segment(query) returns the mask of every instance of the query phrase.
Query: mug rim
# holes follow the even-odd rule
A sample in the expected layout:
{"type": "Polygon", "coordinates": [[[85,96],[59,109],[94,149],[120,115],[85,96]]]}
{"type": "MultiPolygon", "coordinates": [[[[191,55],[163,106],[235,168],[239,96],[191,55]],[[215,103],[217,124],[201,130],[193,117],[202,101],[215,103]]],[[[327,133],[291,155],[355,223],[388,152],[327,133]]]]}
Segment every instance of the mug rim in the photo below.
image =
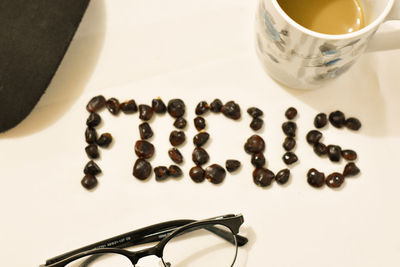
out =
{"type": "Polygon", "coordinates": [[[287,15],[285,11],[281,7],[276,0],[271,0],[274,6],[282,17],[291,25],[302,32],[309,35],[313,36],[317,38],[333,40],[337,40],[348,39],[358,37],[368,32],[382,23],[388,15],[392,8],[395,0],[389,0],[387,5],[383,11],[374,21],[363,28],[354,32],[342,34],[326,34],[317,32],[306,28],[299,24],[287,15]]]}

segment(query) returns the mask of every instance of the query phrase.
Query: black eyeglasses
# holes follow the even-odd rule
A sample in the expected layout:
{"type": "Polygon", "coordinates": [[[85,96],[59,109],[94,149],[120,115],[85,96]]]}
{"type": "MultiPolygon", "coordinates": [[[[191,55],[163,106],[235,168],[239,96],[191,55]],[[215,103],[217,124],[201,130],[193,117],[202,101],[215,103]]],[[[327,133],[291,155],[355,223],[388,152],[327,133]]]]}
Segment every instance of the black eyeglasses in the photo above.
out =
{"type": "Polygon", "coordinates": [[[237,255],[238,246],[244,246],[248,241],[248,239],[238,234],[240,227],[244,221],[243,216],[233,214],[198,221],[192,220],[175,220],[153,225],[130,232],[83,247],[47,260],[45,264],[39,267],[131,267],[136,265],[140,259],[147,256],[154,255],[161,259],[161,266],[168,267],[200,267],[209,266],[228,267],[234,265],[237,255]],[[153,242],[158,242],[155,246],[137,251],[130,251],[123,248],[152,243],[153,242]]]}

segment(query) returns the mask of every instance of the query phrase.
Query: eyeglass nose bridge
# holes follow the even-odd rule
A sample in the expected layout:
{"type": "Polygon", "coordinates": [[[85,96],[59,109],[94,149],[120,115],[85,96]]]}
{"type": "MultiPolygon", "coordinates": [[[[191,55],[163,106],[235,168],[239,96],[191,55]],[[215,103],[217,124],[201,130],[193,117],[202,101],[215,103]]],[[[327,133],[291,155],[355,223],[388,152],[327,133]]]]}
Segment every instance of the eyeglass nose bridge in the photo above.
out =
{"type": "Polygon", "coordinates": [[[161,261],[162,254],[160,249],[156,246],[154,247],[152,247],[144,249],[137,251],[131,251],[128,256],[130,260],[134,266],[138,263],[140,259],[149,256],[157,256],[161,261]]]}

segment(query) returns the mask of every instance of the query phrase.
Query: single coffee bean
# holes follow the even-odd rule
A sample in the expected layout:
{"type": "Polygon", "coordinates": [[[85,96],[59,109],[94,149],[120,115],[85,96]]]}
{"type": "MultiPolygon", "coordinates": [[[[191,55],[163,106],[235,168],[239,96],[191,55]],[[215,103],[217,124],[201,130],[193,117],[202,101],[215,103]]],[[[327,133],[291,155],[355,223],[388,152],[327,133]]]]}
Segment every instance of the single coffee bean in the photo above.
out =
{"type": "Polygon", "coordinates": [[[192,180],[196,183],[200,183],[204,181],[205,179],[205,171],[199,166],[195,166],[190,169],[189,174],[192,180]]]}
{"type": "Polygon", "coordinates": [[[150,163],[144,159],[139,158],[136,161],[133,168],[133,176],[139,179],[140,180],[145,180],[150,176],[152,171],[152,167],[150,163]]]}
{"type": "Polygon", "coordinates": [[[147,122],[144,122],[139,125],[139,131],[141,139],[143,139],[143,140],[151,138],[153,136],[153,132],[150,126],[147,122]]]}
{"type": "Polygon", "coordinates": [[[185,135],[183,131],[172,131],[169,138],[170,143],[174,146],[178,146],[184,143],[186,139],[185,135]]]}
{"type": "Polygon", "coordinates": [[[259,109],[256,107],[251,107],[247,109],[247,113],[253,118],[257,118],[263,115],[263,111],[259,109]]]}
{"type": "Polygon", "coordinates": [[[296,146],[296,142],[294,138],[290,137],[286,137],[283,143],[283,148],[287,151],[291,151],[296,146]]]}
{"type": "Polygon", "coordinates": [[[321,132],[317,130],[312,130],[308,132],[306,136],[306,139],[309,144],[313,145],[319,142],[322,137],[323,136],[321,132]]]}
{"type": "Polygon", "coordinates": [[[354,176],[360,173],[360,169],[358,168],[354,162],[350,162],[352,163],[348,163],[345,167],[343,172],[343,176],[346,177],[354,176]]]}
{"type": "Polygon", "coordinates": [[[87,127],[85,133],[85,139],[88,144],[92,144],[96,143],[97,139],[97,133],[95,129],[90,127],[87,127]]]}
{"type": "Polygon", "coordinates": [[[151,119],[153,115],[153,109],[149,106],[144,104],[140,104],[142,105],[139,105],[139,118],[142,120],[147,121],[151,119]]]}
{"type": "Polygon", "coordinates": [[[324,113],[319,113],[319,115],[318,113],[314,119],[314,126],[319,129],[325,127],[323,126],[327,125],[328,119],[327,120],[327,115],[324,113]]]}
{"type": "Polygon", "coordinates": [[[307,174],[307,180],[308,184],[312,186],[312,187],[319,188],[323,186],[325,182],[325,176],[323,172],[319,172],[319,171],[313,168],[309,170],[307,174]]]}
{"type": "Polygon", "coordinates": [[[225,116],[234,120],[236,120],[240,119],[241,115],[241,113],[240,106],[233,101],[230,101],[223,105],[221,111],[225,116]]]}
{"type": "Polygon", "coordinates": [[[109,133],[103,133],[97,140],[97,144],[101,147],[107,148],[105,147],[107,147],[111,144],[112,140],[112,135],[109,133]]]}
{"type": "Polygon", "coordinates": [[[85,165],[84,170],[84,174],[90,174],[95,176],[96,175],[102,172],[99,166],[92,160],[91,160],[85,165]]]}
{"type": "Polygon", "coordinates": [[[328,155],[329,159],[333,162],[339,162],[341,158],[341,148],[340,146],[332,145],[328,145],[327,150],[328,148],[328,155]]]}
{"type": "Polygon", "coordinates": [[[196,106],[195,113],[197,115],[201,115],[207,112],[210,108],[207,102],[206,101],[202,101],[196,106]]]}
{"type": "Polygon", "coordinates": [[[100,110],[104,107],[106,103],[106,99],[102,95],[98,95],[98,96],[93,97],[88,103],[86,107],[87,111],[92,112],[96,112],[100,110]]]}
{"type": "Polygon", "coordinates": [[[236,171],[241,165],[240,161],[236,160],[227,160],[225,164],[225,166],[228,172],[231,172],[229,173],[236,171]]]}
{"type": "Polygon", "coordinates": [[[349,161],[353,161],[357,159],[357,153],[355,151],[348,149],[346,150],[342,150],[341,153],[342,157],[345,159],[349,161]]]}
{"type": "Polygon", "coordinates": [[[155,150],[154,146],[150,142],[143,140],[137,140],[135,146],[135,151],[136,155],[140,158],[147,159],[151,158],[154,154],[155,150]]]}
{"type": "Polygon", "coordinates": [[[86,174],[81,181],[81,184],[85,189],[90,190],[96,187],[98,183],[97,179],[94,175],[88,174],[86,174]]]}
{"type": "Polygon", "coordinates": [[[209,156],[207,152],[203,148],[197,147],[193,150],[192,155],[192,159],[195,164],[199,166],[200,166],[208,162],[209,158],[209,156]]]}
{"type": "Polygon", "coordinates": [[[275,179],[277,183],[282,185],[287,183],[289,179],[290,175],[290,170],[288,169],[284,169],[280,171],[276,174],[275,179]]]}
{"type": "Polygon", "coordinates": [[[293,121],[289,121],[282,124],[282,129],[286,136],[291,137],[295,137],[296,133],[297,127],[296,123],[292,122],[293,121]]]}
{"type": "Polygon", "coordinates": [[[167,108],[164,102],[159,98],[152,100],[152,108],[154,112],[158,114],[162,114],[166,113],[167,109],[167,108]]]}
{"type": "Polygon", "coordinates": [[[187,121],[182,117],[178,118],[177,118],[174,123],[173,125],[177,128],[180,129],[184,129],[186,127],[187,123],[187,121]]]}
{"type": "Polygon", "coordinates": [[[326,180],[325,181],[328,186],[328,187],[332,188],[336,188],[340,187],[343,183],[345,178],[344,177],[342,174],[336,172],[327,176],[326,180]]]}
{"type": "Polygon", "coordinates": [[[248,138],[244,146],[244,149],[247,153],[252,154],[256,153],[263,152],[265,148],[265,143],[263,139],[258,135],[253,135],[249,138],[248,138]]]}
{"type": "Polygon", "coordinates": [[[285,113],[286,118],[290,120],[293,120],[297,115],[297,110],[293,107],[291,107],[287,109],[285,113]]]}
{"type": "Polygon", "coordinates": [[[185,106],[184,102],[180,99],[173,99],[168,102],[168,106],[167,108],[168,112],[172,117],[177,118],[181,117],[184,115],[185,111],[185,106]]]}
{"type": "Polygon", "coordinates": [[[89,145],[85,147],[86,154],[87,154],[89,158],[94,159],[95,159],[99,158],[99,153],[98,148],[96,144],[89,144],[89,145]]]}
{"type": "Polygon", "coordinates": [[[200,147],[204,145],[209,139],[210,135],[206,132],[201,132],[197,134],[196,134],[193,139],[193,144],[198,147],[200,147]]]}
{"type": "Polygon", "coordinates": [[[120,105],[119,101],[115,98],[111,98],[107,100],[106,104],[106,108],[109,110],[111,114],[116,115],[119,113],[120,109],[120,105]]]}
{"type": "Polygon", "coordinates": [[[182,176],[183,174],[182,170],[176,165],[170,165],[168,169],[169,175],[174,178],[177,178],[182,176]]]}
{"type": "Polygon", "coordinates": [[[339,111],[336,111],[329,114],[329,120],[332,125],[337,128],[342,128],[344,126],[345,122],[345,116],[343,112],[339,111]]]}
{"type": "Polygon", "coordinates": [[[274,173],[268,169],[264,168],[256,168],[253,172],[253,180],[255,184],[259,186],[264,187],[271,185],[271,184],[275,177],[274,173]]]}
{"type": "Polygon", "coordinates": [[[120,104],[120,111],[121,109],[123,113],[127,114],[131,114],[137,112],[138,110],[135,100],[131,99],[131,100],[126,101],[120,104]]]}
{"type": "Polygon", "coordinates": [[[358,131],[361,127],[361,122],[356,118],[348,118],[345,122],[345,126],[349,129],[356,131],[358,131]]]}
{"type": "Polygon", "coordinates": [[[250,128],[254,130],[255,131],[256,131],[262,128],[263,124],[263,120],[259,118],[253,118],[250,124],[250,128]]]}
{"type": "Polygon", "coordinates": [[[315,153],[319,156],[323,156],[327,154],[328,154],[328,150],[327,146],[322,143],[316,143],[315,145],[314,143],[313,149],[315,153]]]}
{"type": "Polygon", "coordinates": [[[199,116],[195,118],[194,121],[195,128],[199,131],[203,130],[206,126],[206,122],[204,118],[199,116]]]}
{"type": "Polygon", "coordinates": [[[298,157],[292,152],[286,152],[283,156],[282,158],[285,164],[290,165],[298,161],[298,157]]]}
{"type": "Polygon", "coordinates": [[[98,126],[101,122],[101,118],[97,113],[93,112],[94,113],[90,113],[89,117],[87,118],[86,125],[89,127],[94,127],[98,126]]]}
{"type": "Polygon", "coordinates": [[[221,166],[217,164],[213,164],[209,166],[208,166],[205,171],[205,178],[210,182],[214,184],[219,184],[223,182],[226,176],[226,172],[224,168],[221,166]]]}
{"type": "Polygon", "coordinates": [[[183,157],[179,150],[176,148],[171,148],[170,150],[169,148],[168,154],[171,160],[174,161],[174,162],[179,164],[183,162],[183,157]]]}
{"type": "Polygon", "coordinates": [[[212,102],[211,102],[210,106],[210,110],[215,113],[217,113],[221,112],[221,111],[223,104],[221,100],[217,99],[216,99],[212,102]]]}
{"type": "Polygon", "coordinates": [[[163,166],[159,166],[154,168],[154,172],[156,181],[162,181],[166,180],[169,176],[169,171],[167,167],[163,166]]]}
{"type": "Polygon", "coordinates": [[[266,161],[263,153],[259,152],[260,153],[254,153],[252,156],[251,161],[252,165],[256,167],[256,168],[260,168],[264,166],[266,161]]]}

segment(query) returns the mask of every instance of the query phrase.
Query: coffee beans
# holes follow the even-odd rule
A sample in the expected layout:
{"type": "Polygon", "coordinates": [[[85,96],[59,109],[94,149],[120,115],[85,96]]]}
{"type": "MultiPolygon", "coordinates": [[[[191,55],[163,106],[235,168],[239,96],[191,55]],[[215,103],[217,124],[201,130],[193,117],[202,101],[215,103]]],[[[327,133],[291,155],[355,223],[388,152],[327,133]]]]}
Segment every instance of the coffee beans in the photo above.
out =
{"type": "Polygon", "coordinates": [[[265,168],[256,168],[253,172],[253,180],[255,184],[259,186],[264,187],[271,185],[272,181],[274,180],[275,176],[273,172],[265,168]]]}
{"type": "Polygon", "coordinates": [[[354,118],[348,118],[345,122],[345,126],[349,129],[351,130],[358,131],[361,127],[361,123],[358,119],[354,118]]]}
{"type": "Polygon", "coordinates": [[[85,189],[90,190],[96,187],[98,183],[97,179],[94,175],[88,174],[86,174],[81,181],[81,184],[85,189]]]}
{"type": "Polygon", "coordinates": [[[182,163],[183,161],[183,157],[179,150],[176,148],[171,148],[170,150],[169,148],[168,154],[172,161],[173,161],[178,164],[182,163]]]}
{"type": "Polygon", "coordinates": [[[328,153],[328,149],[327,146],[326,146],[322,143],[316,143],[315,145],[314,143],[313,149],[315,153],[319,156],[323,156],[327,154],[328,153]]]}
{"type": "Polygon", "coordinates": [[[208,167],[207,167],[205,172],[205,176],[207,180],[214,184],[219,184],[223,182],[226,176],[226,172],[224,168],[217,164],[213,164],[208,167]]]}
{"type": "Polygon", "coordinates": [[[196,106],[195,113],[197,115],[202,115],[207,112],[210,108],[207,102],[206,101],[202,101],[196,106]]]}
{"type": "Polygon", "coordinates": [[[256,107],[252,107],[247,109],[247,113],[253,118],[257,118],[261,116],[263,116],[263,111],[256,107]]]}
{"type": "Polygon", "coordinates": [[[90,113],[89,117],[87,118],[86,125],[89,127],[94,127],[98,126],[101,122],[101,118],[98,114],[93,112],[94,113],[90,113]]]}
{"type": "Polygon", "coordinates": [[[258,135],[254,135],[247,139],[247,140],[244,146],[245,151],[250,154],[256,153],[263,152],[265,148],[265,143],[263,139],[258,135]]]}
{"type": "Polygon", "coordinates": [[[283,148],[287,151],[291,151],[296,146],[296,142],[294,138],[290,137],[286,137],[283,143],[283,148]]]}
{"type": "Polygon", "coordinates": [[[241,115],[241,113],[240,106],[233,101],[230,101],[223,105],[221,111],[225,116],[234,120],[236,120],[240,119],[241,115]]]}
{"type": "Polygon", "coordinates": [[[151,175],[152,169],[151,164],[144,159],[139,158],[136,161],[133,168],[133,175],[140,180],[145,180],[151,175]]]}
{"type": "Polygon", "coordinates": [[[110,143],[111,145],[112,139],[112,135],[109,133],[104,133],[98,138],[97,143],[100,147],[105,147],[103,148],[109,147],[110,143]]]}
{"type": "Polygon", "coordinates": [[[319,129],[324,127],[327,123],[328,122],[327,115],[324,113],[321,113],[317,114],[314,120],[314,126],[319,129]]]}
{"type": "Polygon", "coordinates": [[[357,153],[355,151],[347,149],[348,150],[342,150],[341,153],[342,157],[347,160],[349,161],[353,161],[357,159],[357,153]]]}
{"type": "Polygon", "coordinates": [[[183,174],[182,170],[177,166],[175,165],[170,165],[168,169],[168,172],[171,177],[176,178],[181,177],[183,174]]]}
{"type": "Polygon", "coordinates": [[[312,130],[308,132],[306,136],[306,139],[309,144],[313,145],[319,142],[322,137],[322,133],[316,130],[312,130]]]}
{"type": "Polygon", "coordinates": [[[290,165],[298,161],[298,157],[292,152],[286,152],[283,156],[282,158],[285,164],[290,165]]]}
{"type": "Polygon", "coordinates": [[[196,129],[199,131],[203,130],[206,126],[206,123],[204,118],[202,117],[196,117],[194,120],[194,124],[196,129]]]}
{"type": "Polygon", "coordinates": [[[333,162],[339,162],[341,158],[341,147],[336,145],[328,145],[327,150],[328,148],[328,155],[329,159],[333,162]]]}
{"type": "Polygon", "coordinates": [[[85,135],[85,139],[88,144],[92,144],[96,143],[97,139],[97,133],[95,129],[90,127],[88,127],[87,129],[86,127],[85,135]]]}
{"type": "Polygon", "coordinates": [[[227,160],[225,165],[225,169],[226,168],[228,172],[233,172],[240,168],[241,164],[240,161],[236,160],[227,160]]]}
{"type": "Polygon", "coordinates": [[[256,167],[256,168],[260,168],[264,166],[266,161],[266,160],[263,153],[259,152],[261,153],[254,153],[252,156],[251,161],[252,165],[256,167]]]}
{"type": "Polygon", "coordinates": [[[170,143],[174,146],[178,146],[184,143],[186,139],[186,137],[183,131],[172,131],[169,138],[170,143]]]}
{"type": "Polygon", "coordinates": [[[344,126],[345,122],[345,116],[343,112],[339,111],[336,111],[329,114],[329,120],[332,125],[337,128],[342,128],[344,126]]]}
{"type": "Polygon", "coordinates": [[[155,167],[154,170],[155,177],[157,181],[162,181],[166,180],[169,176],[169,171],[167,167],[163,166],[157,166],[159,167],[155,167]]]}
{"type": "Polygon", "coordinates": [[[120,105],[119,101],[115,98],[111,98],[107,100],[106,105],[107,109],[109,110],[111,114],[116,115],[119,113],[120,109],[120,105]]]}
{"type": "Polygon", "coordinates": [[[168,106],[167,108],[170,115],[175,118],[178,118],[183,116],[185,112],[185,106],[184,102],[180,99],[173,99],[168,102],[168,106]]]}
{"type": "Polygon", "coordinates": [[[295,137],[296,133],[297,127],[296,123],[289,121],[282,124],[282,129],[285,135],[289,137],[295,137]]]}
{"type": "Polygon", "coordinates": [[[92,112],[96,112],[100,110],[104,107],[106,103],[106,99],[102,95],[98,95],[98,96],[92,98],[88,103],[86,107],[87,111],[92,112]]]}
{"type": "Polygon", "coordinates": [[[250,128],[254,130],[255,131],[257,131],[262,128],[263,124],[263,120],[259,118],[253,118],[250,124],[250,128]]]}
{"type": "Polygon", "coordinates": [[[203,148],[197,147],[193,150],[192,155],[192,159],[195,164],[199,166],[200,166],[208,162],[209,158],[209,156],[207,152],[203,148]]]}
{"type": "Polygon", "coordinates": [[[325,177],[324,173],[320,172],[317,170],[313,168],[309,170],[307,174],[307,180],[308,184],[312,186],[312,187],[319,188],[323,186],[325,182],[325,177]]]}
{"type": "Polygon", "coordinates": [[[285,113],[286,118],[290,120],[293,120],[297,115],[297,110],[293,107],[291,107],[287,109],[285,113]]]}
{"type": "Polygon", "coordinates": [[[216,99],[212,102],[211,102],[210,106],[210,110],[215,113],[217,113],[221,112],[222,106],[223,108],[223,104],[220,99],[216,99]]]}
{"type": "Polygon", "coordinates": [[[94,159],[95,159],[99,158],[99,153],[98,148],[96,144],[89,144],[89,145],[85,147],[86,154],[87,154],[89,158],[94,159]]]}
{"type": "Polygon", "coordinates": [[[131,99],[132,100],[129,100],[120,104],[120,111],[121,109],[123,113],[128,114],[132,114],[138,111],[138,109],[135,100],[131,99]]]}
{"type": "Polygon", "coordinates": [[[152,100],[152,108],[154,112],[158,114],[162,114],[166,113],[167,109],[167,108],[163,101],[159,98],[152,100]]]}
{"type": "Polygon", "coordinates": [[[289,179],[290,175],[290,170],[288,169],[284,169],[280,171],[276,174],[275,179],[277,183],[282,185],[287,183],[289,179]]]}
{"type": "Polygon", "coordinates": [[[360,173],[360,169],[357,167],[355,163],[351,162],[352,163],[348,163],[345,167],[343,172],[343,176],[346,177],[354,176],[360,173]]]}
{"type": "Polygon", "coordinates": [[[199,166],[195,166],[191,168],[189,174],[192,180],[196,183],[200,183],[204,181],[205,179],[205,171],[199,166]]]}
{"type": "Polygon", "coordinates": [[[173,125],[177,128],[180,129],[184,129],[186,127],[187,123],[187,121],[182,117],[178,118],[177,118],[174,123],[173,125]]]}
{"type": "Polygon", "coordinates": [[[204,145],[208,140],[210,136],[207,132],[201,132],[197,134],[196,134],[193,139],[193,144],[198,147],[200,147],[204,145]]]}
{"type": "Polygon", "coordinates": [[[99,166],[92,160],[91,160],[85,165],[84,170],[84,174],[96,175],[102,172],[99,166]]]}
{"type": "Polygon", "coordinates": [[[150,106],[143,104],[141,105],[139,105],[139,117],[141,120],[148,121],[152,118],[153,114],[153,110],[150,106]]]}
{"type": "Polygon", "coordinates": [[[144,140],[138,140],[135,145],[135,151],[136,155],[140,158],[147,159],[151,158],[154,154],[155,150],[154,146],[151,143],[144,140]]]}
{"type": "Polygon", "coordinates": [[[344,180],[344,176],[341,174],[336,172],[327,176],[326,180],[325,181],[328,186],[329,187],[333,188],[337,188],[341,186],[343,184],[344,180]]]}
{"type": "Polygon", "coordinates": [[[147,122],[146,122],[139,124],[139,131],[141,139],[143,139],[143,140],[151,138],[153,136],[153,132],[150,126],[147,122]]]}

